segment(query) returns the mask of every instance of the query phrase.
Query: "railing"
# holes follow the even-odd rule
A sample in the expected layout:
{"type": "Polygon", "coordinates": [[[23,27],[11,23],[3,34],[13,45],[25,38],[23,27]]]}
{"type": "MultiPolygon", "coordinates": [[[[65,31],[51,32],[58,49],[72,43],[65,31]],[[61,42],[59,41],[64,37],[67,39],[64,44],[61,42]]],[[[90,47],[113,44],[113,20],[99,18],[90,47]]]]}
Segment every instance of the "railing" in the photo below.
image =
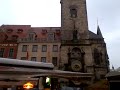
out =
{"type": "Polygon", "coordinates": [[[19,43],[20,42],[27,42],[25,43],[34,42],[34,43],[37,42],[41,42],[39,43],[46,42],[60,42],[60,39],[50,39],[52,40],[45,38],[38,38],[34,39],[28,38],[21,38],[20,40],[19,38],[17,42],[19,43]]]}

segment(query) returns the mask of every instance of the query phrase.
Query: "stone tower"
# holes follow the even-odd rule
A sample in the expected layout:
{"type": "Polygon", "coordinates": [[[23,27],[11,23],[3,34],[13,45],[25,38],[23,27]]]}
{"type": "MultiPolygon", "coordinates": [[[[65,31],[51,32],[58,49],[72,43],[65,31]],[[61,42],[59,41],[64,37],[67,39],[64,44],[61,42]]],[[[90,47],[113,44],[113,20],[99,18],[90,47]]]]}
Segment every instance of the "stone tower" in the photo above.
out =
{"type": "Polygon", "coordinates": [[[78,35],[82,36],[81,37],[81,38],[85,37],[83,38],[87,38],[86,34],[87,36],[88,34],[88,24],[87,17],[86,4],[86,0],[61,0],[61,27],[63,31],[68,31],[66,30],[70,31],[77,30],[78,35]]]}
{"type": "Polygon", "coordinates": [[[61,28],[62,32],[61,39],[61,56],[60,65],[60,69],[67,71],[79,72],[86,73],[93,73],[94,75],[94,79],[97,80],[103,78],[109,70],[109,64],[107,52],[106,48],[106,44],[103,37],[100,29],[98,25],[97,32],[97,34],[94,33],[88,30],[88,24],[87,13],[86,4],[86,0],[61,0],[61,28]]]}

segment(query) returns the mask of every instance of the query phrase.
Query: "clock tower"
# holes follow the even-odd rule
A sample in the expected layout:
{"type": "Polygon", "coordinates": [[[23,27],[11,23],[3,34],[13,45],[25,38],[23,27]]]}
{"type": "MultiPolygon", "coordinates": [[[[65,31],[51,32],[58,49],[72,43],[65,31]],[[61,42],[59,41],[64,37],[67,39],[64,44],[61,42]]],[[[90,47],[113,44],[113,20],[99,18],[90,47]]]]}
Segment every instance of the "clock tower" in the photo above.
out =
{"type": "MultiPolygon", "coordinates": [[[[84,68],[85,62],[85,58],[88,56],[86,55],[85,57],[84,47],[86,47],[82,45],[87,45],[90,43],[86,40],[89,38],[88,29],[87,11],[86,8],[86,0],[61,0],[61,28],[62,34],[61,39],[62,37],[61,44],[61,63],[65,68],[65,70],[73,71],[78,72],[84,72],[85,70],[85,66],[84,68]]],[[[89,48],[88,46],[87,48],[89,48]]],[[[88,58],[90,59],[92,58],[88,58]]],[[[91,61],[93,60],[89,60],[91,61]]]]}
{"type": "Polygon", "coordinates": [[[107,73],[109,70],[109,64],[107,51],[106,44],[103,37],[100,29],[99,26],[98,26],[96,34],[89,30],[88,29],[87,9],[86,6],[86,0],[61,0],[61,46],[60,50],[61,54],[60,63],[60,69],[67,71],[79,72],[84,73],[93,73],[95,79],[100,79],[104,77],[107,73]]]}

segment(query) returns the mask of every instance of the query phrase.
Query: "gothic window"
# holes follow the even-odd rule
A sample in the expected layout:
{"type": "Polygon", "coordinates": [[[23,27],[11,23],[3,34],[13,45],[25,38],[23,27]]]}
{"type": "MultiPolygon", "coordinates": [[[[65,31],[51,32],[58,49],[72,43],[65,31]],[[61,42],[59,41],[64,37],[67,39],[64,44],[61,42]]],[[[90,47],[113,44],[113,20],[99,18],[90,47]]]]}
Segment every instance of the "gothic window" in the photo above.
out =
{"type": "Polygon", "coordinates": [[[102,53],[99,52],[98,49],[94,49],[94,56],[95,64],[100,65],[102,61],[102,53]]]}
{"type": "Polygon", "coordinates": [[[70,12],[71,18],[76,18],[77,16],[77,9],[75,8],[70,8],[70,12]]]}

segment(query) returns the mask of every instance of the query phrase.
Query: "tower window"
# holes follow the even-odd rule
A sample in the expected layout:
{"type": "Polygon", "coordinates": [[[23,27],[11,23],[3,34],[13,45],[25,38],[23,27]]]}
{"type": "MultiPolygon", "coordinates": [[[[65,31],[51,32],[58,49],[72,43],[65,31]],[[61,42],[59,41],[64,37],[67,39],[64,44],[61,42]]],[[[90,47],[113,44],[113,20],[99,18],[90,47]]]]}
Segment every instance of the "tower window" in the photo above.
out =
{"type": "Polygon", "coordinates": [[[71,18],[76,18],[77,16],[77,9],[73,8],[70,9],[71,18]]]}
{"type": "Polygon", "coordinates": [[[102,61],[102,54],[99,50],[95,48],[94,51],[94,58],[96,65],[100,65],[102,61]]]}

